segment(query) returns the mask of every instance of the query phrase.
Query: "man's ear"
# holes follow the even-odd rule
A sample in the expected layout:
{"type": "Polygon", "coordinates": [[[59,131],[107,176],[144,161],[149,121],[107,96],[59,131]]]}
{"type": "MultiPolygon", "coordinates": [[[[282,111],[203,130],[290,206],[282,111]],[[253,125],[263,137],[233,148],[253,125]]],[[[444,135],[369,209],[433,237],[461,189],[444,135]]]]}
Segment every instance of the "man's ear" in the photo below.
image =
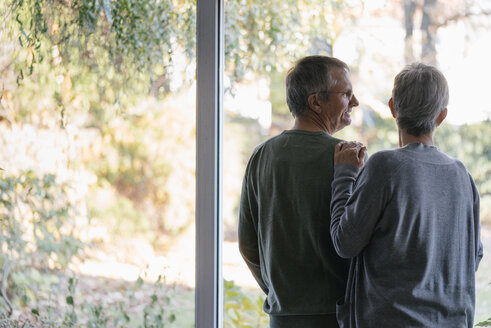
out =
{"type": "Polygon", "coordinates": [[[308,96],[308,102],[310,109],[319,114],[320,112],[321,114],[321,108],[320,104],[318,100],[317,93],[316,95],[315,93],[308,96]]]}
{"type": "Polygon", "coordinates": [[[393,98],[391,97],[388,103],[389,107],[391,111],[391,113],[394,119],[395,117],[396,119],[396,114],[394,110],[393,98]]]}
{"type": "Polygon", "coordinates": [[[443,122],[446,117],[448,112],[448,111],[446,107],[439,115],[436,122],[436,126],[438,126],[443,122]]]}

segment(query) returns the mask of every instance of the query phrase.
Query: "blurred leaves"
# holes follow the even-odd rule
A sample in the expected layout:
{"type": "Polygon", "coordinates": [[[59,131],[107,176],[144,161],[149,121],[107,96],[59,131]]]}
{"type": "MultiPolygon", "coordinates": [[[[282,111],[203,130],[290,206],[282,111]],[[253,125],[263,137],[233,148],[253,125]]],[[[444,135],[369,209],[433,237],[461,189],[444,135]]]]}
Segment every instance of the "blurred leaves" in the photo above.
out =
{"type": "Polygon", "coordinates": [[[0,181],[0,215],[2,219],[0,223],[0,244],[2,251],[2,258],[16,263],[19,267],[32,267],[42,269],[66,267],[72,256],[77,254],[83,245],[73,234],[74,224],[73,219],[75,209],[68,196],[69,185],[57,183],[54,175],[49,174],[39,177],[32,171],[26,171],[16,177],[4,172],[0,181]]]}
{"type": "Polygon", "coordinates": [[[256,295],[256,293],[247,294],[238,286],[232,281],[224,280],[224,296],[225,300],[224,305],[224,328],[244,328],[248,327],[253,328],[261,328],[269,326],[269,316],[263,312],[264,295],[256,295]]]}
{"type": "Polygon", "coordinates": [[[491,140],[489,136],[491,135],[491,121],[487,120],[480,123],[457,126],[453,126],[449,124],[444,124],[437,129],[435,135],[436,145],[442,150],[451,156],[456,158],[462,161],[472,176],[475,182],[480,195],[481,221],[483,223],[491,224],[491,140]]]}
{"type": "Polygon", "coordinates": [[[480,322],[477,324],[475,325],[478,327],[491,327],[491,318],[488,318],[487,320],[480,322]]]}
{"type": "MultiPolygon", "coordinates": [[[[10,37],[0,41],[14,50],[10,55],[14,63],[8,70],[15,73],[17,81],[30,91],[46,97],[57,105],[57,110],[50,113],[53,118],[65,112],[65,121],[72,122],[77,115],[89,113],[84,124],[100,126],[120,112],[122,106],[131,104],[134,97],[149,94],[160,97],[171,92],[171,80],[181,80],[180,85],[189,85],[194,79],[194,70],[182,70],[183,66],[194,67],[195,47],[195,1],[185,1],[127,0],[121,1],[99,0],[76,0],[54,1],[15,0],[0,4],[0,14],[10,37]]],[[[38,106],[30,106],[30,112],[15,111],[16,120],[29,121],[38,106]]],[[[6,89],[15,89],[12,85],[6,89]]],[[[20,106],[22,111],[26,106],[20,106]]]]}
{"type": "Polygon", "coordinates": [[[340,32],[343,24],[352,18],[348,5],[345,1],[289,0],[262,1],[226,0],[225,5],[224,39],[226,60],[225,67],[226,74],[232,81],[241,80],[245,73],[249,71],[261,75],[269,75],[272,70],[283,71],[290,67],[292,62],[308,54],[321,54],[328,55],[332,54],[332,46],[340,32]]]}
{"type": "MultiPolygon", "coordinates": [[[[176,286],[166,286],[161,276],[154,284],[141,282],[130,283],[125,282],[121,292],[121,301],[116,301],[109,296],[114,293],[114,285],[109,295],[104,295],[103,299],[89,302],[83,297],[81,288],[77,288],[78,278],[72,277],[68,279],[68,291],[59,291],[65,301],[64,305],[53,308],[51,304],[32,308],[29,314],[20,319],[6,319],[0,312],[0,327],[15,328],[19,327],[30,328],[38,327],[47,328],[65,328],[69,327],[78,328],[86,327],[97,328],[113,327],[118,328],[131,327],[152,328],[179,327],[184,322],[186,327],[190,326],[185,319],[178,323],[180,310],[176,310],[176,286]]],[[[179,296],[191,299],[192,293],[188,290],[181,290],[179,296]]],[[[105,285],[100,287],[105,289],[105,285]]]]}
{"type": "Polygon", "coordinates": [[[54,175],[50,174],[39,176],[32,171],[27,171],[16,175],[12,175],[5,172],[1,172],[0,187],[0,249],[0,267],[10,266],[10,275],[2,278],[8,281],[8,293],[12,296],[24,290],[20,300],[24,304],[36,297],[37,292],[49,284],[49,280],[40,280],[40,273],[53,269],[64,270],[73,257],[80,253],[85,246],[76,236],[74,232],[76,228],[74,219],[76,215],[76,207],[69,197],[69,185],[62,183],[58,183],[54,175]]]}
{"type": "Polygon", "coordinates": [[[121,199],[115,201],[111,204],[94,201],[95,216],[108,218],[108,214],[117,220],[112,226],[127,235],[143,232],[153,231],[157,234],[176,234],[191,224],[194,219],[194,194],[189,191],[194,189],[195,143],[195,124],[193,103],[189,103],[189,96],[185,94],[179,96],[176,94],[172,100],[162,102],[150,101],[143,102],[123,115],[114,118],[107,124],[101,127],[101,140],[91,156],[84,164],[98,176],[98,188],[114,190],[121,199]],[[127,228],[122,227],[124,221],[127,228]]]}
{"type": "Polygon", "coordinates": [[[491,197],[491,121],[487,120],[477,124],[467,124],[460,126],[453,126],[448,124],[444,124],[436,130],[435,139],[438,146],[448,154],[462,161],[467,167],[474,179],[478,188],[481,197],[491,197]]]}
{"type": "MultiPolygon", "coordinates": [[[[19,41],[14,55],[17,83],[25,83],[26,79],[39,82],[48,78],[52,81],[44,87],[66,95],[60,88],[60,81],[70,77],[71,93],[59,103],[59,113],[68,106],[69,112],[79,110],[94,112],[92,123],[105,122],[104,116],[96,113],[111,111],[122,104],[130,103],[134,95],[150,94],[161,97],[183,86],[189,86],[195,79],[196,32],[196,1],[126,0],[116,1],[106,0],[14,0],[2,5],[1,12],[12,38],[19,41]],[[83,102],[72,103],[81,95],[85,98],[83,102]]],[[[353,19],[345,1],[294,0],[262,2],[247,0],[226,0],[225,4],[224,41],[227,76],[233,81],[240,81],[248,71],[261,75],[266,75],[273,70],[283,71],[295,60],[309,53],[332,54],[332,46],[347,20],[353,19]]]]}

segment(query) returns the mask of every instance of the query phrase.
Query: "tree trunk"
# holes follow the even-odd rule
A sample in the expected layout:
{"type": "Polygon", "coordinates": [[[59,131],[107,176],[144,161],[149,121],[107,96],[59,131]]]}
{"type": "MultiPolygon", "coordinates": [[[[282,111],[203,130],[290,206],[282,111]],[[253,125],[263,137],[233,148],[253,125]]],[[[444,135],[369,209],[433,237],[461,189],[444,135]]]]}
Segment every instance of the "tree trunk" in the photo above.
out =
{"type": "Polygon", "coordinates": [[[414,61],[413,42],[413,36],[414,22],[413,24],[415,10],[416,8],[416,4],[414,0],[404,0],[403,4],[404,8],[405,26],[406,33],[405,36],[405,50],[404,54],[406,65],[414,61]]]}
{"type": "Polygon", "coordinates": [[[436,4],[436,0],[424,0],[421,26],[422,36],[422,45],[421,60],[426,63],[432,65],[436,65],[436,33],[437,27],[434,20],[436,4]]]}

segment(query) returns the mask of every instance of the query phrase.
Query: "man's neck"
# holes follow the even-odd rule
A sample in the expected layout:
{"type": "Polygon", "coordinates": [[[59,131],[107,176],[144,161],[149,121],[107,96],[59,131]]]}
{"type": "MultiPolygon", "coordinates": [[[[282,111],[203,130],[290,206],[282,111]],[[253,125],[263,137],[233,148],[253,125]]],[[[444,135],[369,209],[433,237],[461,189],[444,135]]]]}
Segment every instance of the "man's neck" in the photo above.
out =
{"type": "Polygon", "coordinates": [[[410,143],[421,143],[428,146],[432,146],[433,145],[433,141],[432,137],[433,135],[433,131],[428,134],[418,136],[414,136],[407,133],[406,131],[399,129],[399,147],[403,147],[410,143]]]}
{"type": "Polygon", "coordinates": [[[293,125],[292,129],[298,130],[311,131],[321,131],[326,132],[331,135],[335,133],[334,129],[330,129],[314,111],[308,110],[300,116],[295,117],[294,125],[293,125]]]}

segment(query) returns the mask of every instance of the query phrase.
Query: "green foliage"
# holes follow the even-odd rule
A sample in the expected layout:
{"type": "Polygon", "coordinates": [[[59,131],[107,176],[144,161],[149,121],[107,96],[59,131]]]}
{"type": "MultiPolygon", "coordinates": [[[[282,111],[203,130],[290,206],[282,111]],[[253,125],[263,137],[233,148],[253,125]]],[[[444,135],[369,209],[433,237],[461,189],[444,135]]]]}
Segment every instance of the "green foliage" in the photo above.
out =
{"type": "Polygon", "coordinates": [[[143,311],[134,311],[132,302],[145,284],[140,277],[131,287],[126,290],[124,300],[112,305],[101,302],[89,303],[79,298],[77,291],[78,278],[73,277],[68,279],[68,291],[65,298],[67,306],[56,308],[49,306],[44,308],[36,307],[31,309],[30,317],[20,320],[10,319],[0,316],[0,327],[7,327],[12,328],[21,327],[64,328],[68,327],[79,328],[85,327],[92,328],[104,328],[109,327],[120,328],[127,327],[150,328],[159,328],[174,327],[177,318],[175,311],[170,308],[171,297],[175,295],[175,289],[170,289],[164,285],[161,277],[152,285],[153,291],[138,307],[143,307],[143,311]]]}
{"type": "Polygon", "coordinates": [[[14,320],[12,319],[7,318],[0,315],[0,327],[5,328],[35,328],[36,326],[27,322],[14,320]]]}
{"type": "Polygon", "coordinates": [[[174,140],[170,134],[173,130],[169,126],[163,130],[166,113],[156,108],[149,108],[140,113],[128,114],[123,118],[116,118],[109,124],[103,127],[104,145],[97,161],[90,161],[86,164],[98,177],[99,185],[103,187],[112,186],[122,198],[112,205],[113,210],[122,211],[124,206],[128,211],[122,216],[114,215],[120,223],[123,219],[129,219],[129,216],[135,214],[127,223],[141,231],[157,228],[160,232],[169,230],[164,218],[165,210],[169,203],[169,194],[168,179],[172,171],[171,161],[175,158],[175,154],[167,153],[163,151],[170,143],[175,142],[179,146],[181,140],[194,137],[190,135],[179,135],[178,140],[174,140]],[[148,221],[142,220],[144,215],[148,221]]]}
{"type": "Polygon", "coordinates": [[[157,96],[168,94],[171,90],[171,80],[182,80],[181,85],[188,85],[194,80],[195,34],[195,1],[127,0],[123,1],[97,0],[82,1],[78,0],[35,0],[16,0],[0,4],[0,15],[3,29],[8,32],[0,42],[5,49],[11,49],[9,65],[0,69],[17,77],[17,84],[23,83],[23,88],[16,88],[7,82],[7,88],[2,93],[14,93],[18,103],[13,105],[16,120],[28,121],[37,120],[41,111],[46,111],[53,120],[61,117],[61,125],[75,121],[88,125],[100,126],[122,112],[138,96],[150,94],[157,96]]]}
{"type": "Polygon", "coordinates": [[[491,223],[491,140],[489,137],[491,134],[491,121],[487,120],[480,123],[457,126],[453,126],[449,124],[445,124],[437,129],[435,135],[436,145],[446,153],[462,161],[470,172],[475,182],[481,198],[481,222],[491,223]]]}
{"type": "Polygon", "coordinates": [[[56,268],[63,268],[70,262],[71,258],[79,252],[83,245],[73,234],[74,223],[70,219],[74,214],[74,207],[68,194],[70,187],[66,184],[58,184],[54,175],[49,174],[39,177],[32,171],[28,171],[15,176],[3,172],[0,182],[0,214],[3,218],[0,223],[1,233],[0,238],[3,260],[7,259],[25,267],[47,268],[50,263],[56,268]]]}
{"type": "Polygon", "coordinates": [[[151,226],[144,213],[136,208],[134,203],[129,199],[122,196],[117,198],[110,202],[101,202],[97,200],[97,193],[94,193],[89,200],[90,214],[92,219],[101,219],[106,221],[111,235],[129,238],[140,233],[149,233],[151,230],[151,226]]]}
{"type": "Polygon", "coordinates": [[[190,61],[194,59],[194,44],[188,41],[194,37],[195,1],[185,1],[126,0],[122,1],[98,0],[84,0],[62,1],[44,0],[40,1],[16,0],[11,2],[10,8],[19,30],[19,43],[30,52],[24,64],[32,73],[33,65],[50,56],[50,48],[56,46],[60,53],[61,64],[67,68],[80,64],[98,73],[98,77],[112,81],[111,77],[106,74],[107,64],[111,64],[119,75],[123,76],[125,81],[132,82],[135,70],[150,73],[150,78],[160,71],[172,62],[172,56],[179,50],[184,50],[190,61]],[[108,62],[100,61],[104,56],[108,62]]]}
{"type": "Polygon", "coordinates": [[[248,327],[252,328],[269,327],[269,317],[264,313],[263,309],[264,297],[255,295],[248,295],[242,291],[240,287],[234,284],[234,282],[225,280],[224,283],[224,293],[225,297],[224,308],[224,328],[244,328],[248,327]]]}
{"type": "Polygon", "coordinates": [[[461,160],[466,166],[471,173],[475,181],[481,196],[491,196],[491,141],[489,137],[491,134],[491,121],[487,120],[480,123],[463,125],[461,126],[443,125],[436,130],[435,139],[438,146],[448,154],[461,160]]]}
{"type": "Polygon", "coordinates": [[[491,327],[491,318],[488,318],[487,320],[480,322],[477,324],[476,325],[476,326],[481,327],[491,327]]]}
{"type": "Polygon", "coordinates": [[[240,80],[248,70],[260,74],[268,74],[272,70],[282,71],[289,67],[293,61],[307,54],[331,54],[332,46],[340,32],[341,22],[352,18],[347,10],[349,6],[345,1],[315,1],[306,0],[302,1],[292,0],[258,1],[227,0],[225,4],[225,12],[224,39],[226,64],[225,68],[227,75],[233,80],[240,80]],[[296,42],[288,42],[296,39],[296,42]]]}
{"type": "Polygon", "coordinates": [[[285,79],[285,75],[275,70],[273,70],[270,75],[270,100],[272,107],[273,122],[292,121],[292,116],[286,103],[286,94],[285,79]]]}
{"type": "Polygon", "coordinates": [[[168,197],[163,191],[163,187],[170,172],[170,167],[163,155],[152,151],[150,141],[158,142],[162,140],[161,135],[161,127],[151,123],[159,118],[152,115],[130,115],[114,129],[107,127],[105,135],[110,147],[105,148],[108,152],[101,154],[101,160],[95,170],[98,176],[115,186],[121,193],[138,202],[146,197],[150,197],[155,205],[164,206],[168,197]]]}
{"type": "Polygon", "coordinates": [[[0,242],[0,264],[3,268],[2,276],[9,276],[9,295],[20,299],[21,303],[25,303],[30,299],[36,297],[36,292],[51,281],[41,281],[39,272],[55,269],[61,270],[65,268],[74,256],[82,250],[84,245],[74,234],[75,225],[73,219],[75,212],[75,206],[69,197],[70,187],[64,183],[58,183],[54,175],[48,174],[40,177],[32,171],[24,172],[16,176],[1,171],[0,188],[0,242]]]}
{"type": "Polygon", "coordinates": [[[158,289],[162,289],[162,280],[160,275],[157,281],[154,285],[155,289],[156,289],[151,296],[151,301],[144,307],[143,316],[143,323],[145,328],[160,328],[167,327],[166,323],[173,323],[176,319],[175,313],[167,313],[166,309],[170,303],[170,297],[167,295],[159,295],[158,289]]]}
{"type": "MultiPolygon", "coordinates": [[[[16,50],[12,57],[18,83],[49,81],[49,85],[43,85],[41,92],[52,92],[49,96],[54,100],[64,121],[79,110],[96,115],[89,122],[97,125],[104,122],[131,102],[134,96],[145,94],[165,95],[181,86],[189,86],[194,80],[195,74],[194,67],[196,48],[196,1],[126,0],[122,1],[104,0],[14,0],[4,5],[0,13],[11,36],[8,43],[16,42],[16,50]],[[172,88],[170,80],[181,80],[172,88]]],[[[344,22],[352,18],[345,1],[289,0],[278,0],[265,2],[234,0],[226,0],[225,5],[224,45],[226,74],[232,81],[241,80],[247,71],[266,76],[272,70],[284,71],[296,59],[309,53],[329,54],[344,22]],[[289,40],[299,40],[294,47],[289,40]],[[297,10],[304,7],[310,10],[297,10]]]]}

